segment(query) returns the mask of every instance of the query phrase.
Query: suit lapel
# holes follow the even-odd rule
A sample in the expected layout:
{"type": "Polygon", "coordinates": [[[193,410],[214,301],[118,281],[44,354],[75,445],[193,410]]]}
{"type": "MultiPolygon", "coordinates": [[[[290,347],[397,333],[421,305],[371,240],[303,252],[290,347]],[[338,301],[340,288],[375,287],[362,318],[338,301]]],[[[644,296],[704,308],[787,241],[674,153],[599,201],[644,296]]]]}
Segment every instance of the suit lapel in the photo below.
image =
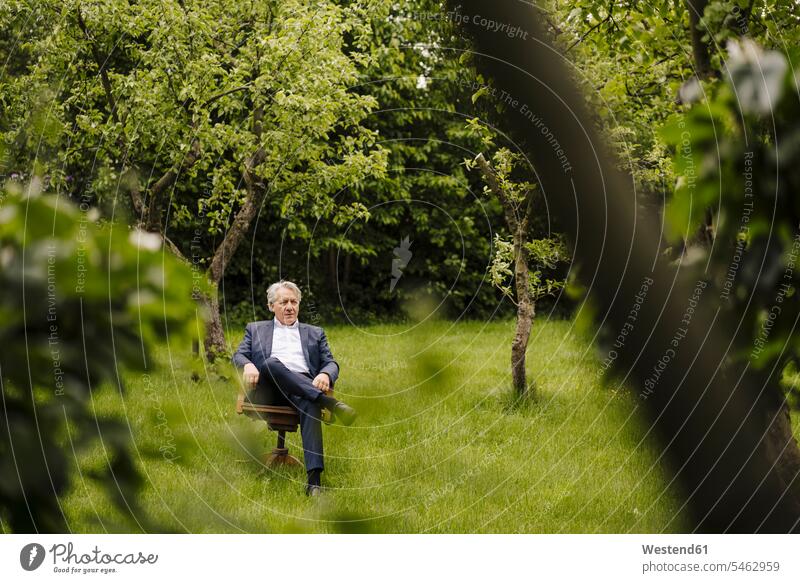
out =
{"type": "Polygon", "coordinates": [[[299,328],[301,343],[305,359],[309,370],[311,370],[311,367],[308,349],[309,336],[309,332],[307,327],[304,323],[299,323],[299,328]]]}
{"type": "Polygon", "coordinates": [[[274,324],[272,320],[268,320],[259,329],[259,333],[261,336],[261,343],[263,347],[264,356],[264,360],[270,357],[272,350],[274,324]]]}

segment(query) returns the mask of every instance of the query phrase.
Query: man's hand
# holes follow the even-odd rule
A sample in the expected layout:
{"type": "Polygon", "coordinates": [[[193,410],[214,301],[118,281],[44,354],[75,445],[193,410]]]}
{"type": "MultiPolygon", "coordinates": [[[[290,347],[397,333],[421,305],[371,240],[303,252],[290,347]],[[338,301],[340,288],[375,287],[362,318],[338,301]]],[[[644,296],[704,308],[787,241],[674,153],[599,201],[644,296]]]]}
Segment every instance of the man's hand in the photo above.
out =
{"type": "Polygon", "coordinates": [[[258,383],[259,376],[259,372],[256,366],[251,363],[247,363],[244,367],[243,372],[243,379],[245,384],[252,387],[258,383]]]}
{"type": "Polygon", "coordinates": [[[330,382],[329,376],[325,373],[321,373],[316,376],[312,382],[312,384],[326,394],[331,391],[330,382]]]}

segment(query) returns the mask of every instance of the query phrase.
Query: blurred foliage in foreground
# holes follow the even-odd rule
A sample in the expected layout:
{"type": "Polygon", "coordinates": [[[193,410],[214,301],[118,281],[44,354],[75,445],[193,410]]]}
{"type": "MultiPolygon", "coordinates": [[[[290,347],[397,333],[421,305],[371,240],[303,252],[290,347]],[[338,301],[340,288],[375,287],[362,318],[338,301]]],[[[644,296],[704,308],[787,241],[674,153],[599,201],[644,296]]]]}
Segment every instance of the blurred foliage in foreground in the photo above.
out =
{"type": "MultiPolygon", "coordinates": [[[[684,266],[703,271],[717,291],[719,308],[735,315],[739,328],[753,339],[749,352],[731,355],[770,375],[783,373],[783,382],[790,392],[797,392],[796,372],[800,354],[800,345],[795,331],[800,313],[800,197],[800,101],[798,97],[798,80],[792,66],[798,55],[764,50],[750,40],[730,43],[724,83],[717,84],[707,100],[696,91],[694,104],[687,112],[674,116],[662,135],[673,147],[678,186],[666,212],[674,240],[685,236],[700,223],[707,208],[717,216],[714,247],[693,246],[682,260],[684,266]]],[[[789,400],[798,403],[796,394],[789,400]]]]}
{"type": "Polygon", "coordinates": [[[2,414],[0,418],[0,514],[3,530],[21,532],[63,532],[65,525],[60,499],[70,488],[70,469],[74,456],[99,437],[106,456],[105,468],[86,477],[101,482],[116,505],[133,510],[141,479],[128,448],[129,435],[125,423],[106,417],[95,417],[91,407],[93,391],[109,383],[123,390],[118,369],[147,370],[151,343],[167,336],[187,336],[197,311],[191,295],[205,283],[193,278],[189,268],[160,249],[160,237],[111,224],[98,224],[95,212],[87,207],[78,208],[58,197],[40,195],[36,179],[23,192],[19,184],[0,198],[0,339],[0,386],[2,390],[2,414]]]}

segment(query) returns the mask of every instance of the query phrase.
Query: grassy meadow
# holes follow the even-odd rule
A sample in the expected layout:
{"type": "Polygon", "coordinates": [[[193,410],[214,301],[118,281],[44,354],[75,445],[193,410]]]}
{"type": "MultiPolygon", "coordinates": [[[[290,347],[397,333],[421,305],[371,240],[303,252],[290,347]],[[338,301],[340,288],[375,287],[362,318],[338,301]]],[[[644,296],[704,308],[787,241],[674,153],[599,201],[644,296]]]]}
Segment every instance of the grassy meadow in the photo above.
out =
{"type": "MultiPolygon", "coordinates": [[[[326,470],[322,477],[326,495],[312,500],[303,495],[305,472],[300,468],[272,470],[259,464],[257,455],[274,447],[275,436],[265,425],[234,413],[238,380],[229,364],[207,365],[182,347],[163,347],[157,352],[158,370],[128,375],[124,395],[108,389],[94,393],[96,411],[113,415],[127,423],[145,481],[140,496],[141,510],[121,513],[87,475],[107,465],[101,441],[82,454],[71,493],[62,500],[71,530],[77,532],[150,531],[155,528],[181,532],[332,532],[531,533],[676,532],[689,528],[657,451],[636,412],[636,403],[627,393],[601,386],[596,352],[569,321],[535,322],[528,354],[528,374],[537,380],[538,399],[523,405],[512,400],[508,364],[513,321],[485,323],[437,323],[414,327],[395,325],[325,327],[334,353],[342,368],[335,394],[358,409],[360,416],[352,427],[325,427],[326,470]]],[[[301,458],[300,435],[288,434],[290,451],[301,458]]],[[[234,347],[241,337],[231,335],[234,347]]]]}

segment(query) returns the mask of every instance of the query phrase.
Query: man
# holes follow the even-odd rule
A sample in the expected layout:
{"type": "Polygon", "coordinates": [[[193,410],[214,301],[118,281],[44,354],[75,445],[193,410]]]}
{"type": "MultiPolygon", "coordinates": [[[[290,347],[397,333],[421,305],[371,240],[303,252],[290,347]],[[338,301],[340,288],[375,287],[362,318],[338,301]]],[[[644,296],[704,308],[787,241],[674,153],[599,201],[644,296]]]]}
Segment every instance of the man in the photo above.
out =
{"type": "Polygon", "coordinates": [[[321,328],[298,322],[298,317],[301,295],[300,288],[290,281],[280,281],[271,285],[267,292],[268,309],[275,314],[274,319],[247,324],[244,338],[233,357],[233,363],[242,370],[245,386],[256,389],[247,396],[252,401],[260,404],[293,406],[300,412],[300,424],[308,481],[305,494],[312,496],[320,494],[321,474],[324,468],[321,419],[321,408],[327,408],[342,424],[351,425],[357,413],[346,404],[333,398],[331,394],[339,372],[339,367],[332,355],[324,332],[321,328]]]}

